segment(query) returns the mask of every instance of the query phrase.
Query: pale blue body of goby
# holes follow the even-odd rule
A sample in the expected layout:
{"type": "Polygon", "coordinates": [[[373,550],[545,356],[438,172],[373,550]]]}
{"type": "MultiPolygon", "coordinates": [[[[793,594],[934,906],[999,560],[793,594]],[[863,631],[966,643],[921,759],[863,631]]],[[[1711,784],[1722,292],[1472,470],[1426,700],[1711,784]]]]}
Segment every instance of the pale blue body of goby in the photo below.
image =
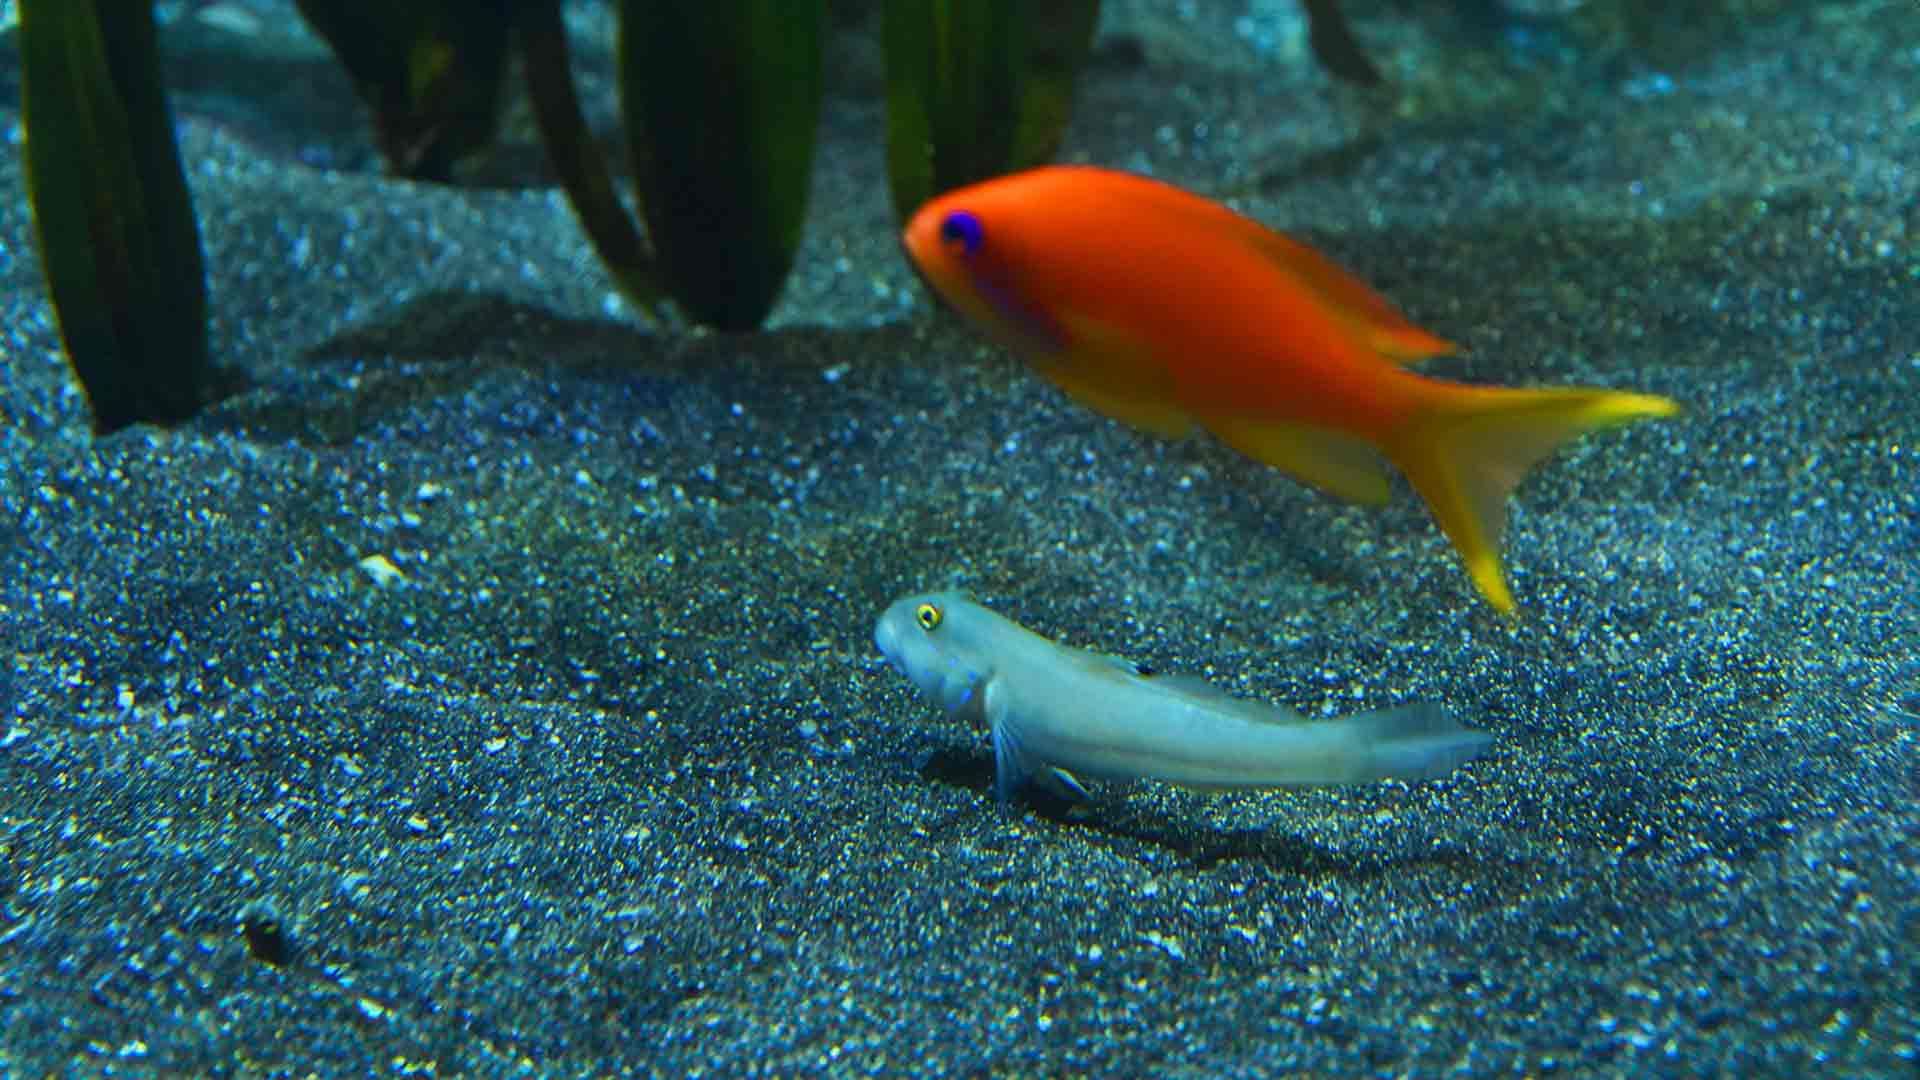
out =
{"type": "Polygon", "coordinates": [[[891,605],[876,624],[875,641],[888,660],[948,713],[990,733],[995,759],[995,797],[1005,803],[1027,780],[1044,775],[1109,780],[1150,779],[1202,790],[1357,784],[1389,779],[1416,781],[1441,777],[1488,748],[1492,737],[1454,722],[1438,704],[1414,704],[1315,722],[1282,707],[1236,698],[1194,677],[1150,675],[1124,659],[1055,643],[985,608],[959,592],[906,596],[891,605]]]}

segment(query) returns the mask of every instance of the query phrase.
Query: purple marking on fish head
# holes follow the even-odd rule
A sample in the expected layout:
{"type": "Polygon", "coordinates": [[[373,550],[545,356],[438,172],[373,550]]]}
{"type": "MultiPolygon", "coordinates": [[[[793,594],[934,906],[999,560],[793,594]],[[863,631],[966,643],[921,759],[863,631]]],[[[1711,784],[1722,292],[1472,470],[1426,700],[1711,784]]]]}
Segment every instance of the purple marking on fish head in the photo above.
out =
{"type": "MultiPolygon", "coordinates": [[[[1065,351],[1069,344],[1065,331],[1049,312],[1032,302],[1020,283],[1018,245],[1005,238],[997,238],[978,214],[963,208],[948,211],[940,221],[939,236],[941,245],[954,266],[960,269],[992,318],[984,320],[995,324],[992,328],[1013,347],[1041,355],[1052,355],[1065,351]]],[[[978,319],[985,313],[968,311],[978,319]]]]}

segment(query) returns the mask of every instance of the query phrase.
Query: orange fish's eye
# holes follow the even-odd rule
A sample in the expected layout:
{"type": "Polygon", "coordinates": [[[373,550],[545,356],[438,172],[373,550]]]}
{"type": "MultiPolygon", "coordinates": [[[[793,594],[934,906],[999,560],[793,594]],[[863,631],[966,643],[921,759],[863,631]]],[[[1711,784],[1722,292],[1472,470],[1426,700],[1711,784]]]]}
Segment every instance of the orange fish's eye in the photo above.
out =
{"type": "Polygon", "coordinates": [[[946,246],[963,256],[971,256],[978,250],[984,240],[984,232],[980,221],[976,215],[964,210],[957,210],[950,213],[943,219],[940,230],[941,239],[946,246]]]}
{"type": "Polygon", "coordinates": [[[923,602],[916,607],[915,614],[916,620],[923,630],[931,631],[937,628],[943,621],[943,613],[940,607],[932,603],[923,602]]]}

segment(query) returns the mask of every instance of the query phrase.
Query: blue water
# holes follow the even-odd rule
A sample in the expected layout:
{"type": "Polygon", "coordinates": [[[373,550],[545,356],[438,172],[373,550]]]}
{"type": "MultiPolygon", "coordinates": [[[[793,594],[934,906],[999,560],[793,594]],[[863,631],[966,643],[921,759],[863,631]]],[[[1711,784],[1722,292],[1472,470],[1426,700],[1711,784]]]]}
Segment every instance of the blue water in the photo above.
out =
{"type": "MultiPolygon", "coordinates": [[[[1911,1074],[1919,1040],[1916,720],[1920,720],[1920,300],[1913,134],[1920,101],[1920,13],[1910,3],[1718,4],[1695,20],[1629,25],[1625,4],[1506,4],[1493,31],[1443,6],[1347,5],[1387,89],[1337,86],[1313,62],[1290,4],[1110,4],[1062,157],[1153,172],[1317,245],[1465,351],[1422,370],[1477,382],[1627,386],[1679,399],[1684,416],[1590,436],[1539,469],[1515,495],[1505,550],[1521,614],[1506,622],[1481,603],[1409,489],[1379,509],[1341,505],[1202,437],[1167,443],[1090,414],[932,302],[900,254],[883,171],[880,56],[856,20],[835,32],[807,235],[769,329],[739,336],[648,328],[603,272],[541,161],[523,106],[509,101],[499,150],[456,187],[388,179],[353,87],[285,3],[231,0],[168,9],[162,28],[180,140],[209,265],[214,358],[244,388],[178,428],[93,436],[40,276],[19,155],[0,155],[0,909],[0,1057],[6,1073],[705,1075],[1911,1074]],[[984,740],[919,697],[873,647],[874,618],[898,594],[961,586],[1042,634],[1321,716],[1433,700],[1496,742],[1444,780],[1220,797],[1143,784],[996,808],[984,740]]],[[[580,92],[596,124],[617,125],[610,10],[569,5],[580,92]]],[[[0,45],[0,127],[19,145],[18,59],[0,45]]]]}

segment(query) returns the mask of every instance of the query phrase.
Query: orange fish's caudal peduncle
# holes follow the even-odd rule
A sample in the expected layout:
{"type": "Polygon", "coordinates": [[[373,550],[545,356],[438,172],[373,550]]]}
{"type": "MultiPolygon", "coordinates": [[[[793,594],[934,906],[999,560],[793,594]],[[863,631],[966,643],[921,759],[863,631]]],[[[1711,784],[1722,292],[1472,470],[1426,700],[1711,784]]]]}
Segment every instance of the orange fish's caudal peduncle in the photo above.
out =
{"type": "Polygon", "coordinates": [[[1149,178],[1092,167],[1054,166],[1003,177],[945,194],[923,206],[905,227],[903,245],[931,287],[971,321],[1019,353],[1070,396],[1105,415],[1171,438],[1202,426],[1236,449],[1345,499],[1381,503],[1390,493],[1382,457],[1405,474],[1457,550],[1479,592],[1504,613],[1516,607],[1499,558],[1506,501],[1527,470],[1568,440],[1603,426],[1678,413],[1678,404],[1659,396],[1599,389],[1478,387],[1419,375],[1409,364],[1457,349],[1404,317],[1374,291],[1321,253],[1218,204],[1149,178]]]}

